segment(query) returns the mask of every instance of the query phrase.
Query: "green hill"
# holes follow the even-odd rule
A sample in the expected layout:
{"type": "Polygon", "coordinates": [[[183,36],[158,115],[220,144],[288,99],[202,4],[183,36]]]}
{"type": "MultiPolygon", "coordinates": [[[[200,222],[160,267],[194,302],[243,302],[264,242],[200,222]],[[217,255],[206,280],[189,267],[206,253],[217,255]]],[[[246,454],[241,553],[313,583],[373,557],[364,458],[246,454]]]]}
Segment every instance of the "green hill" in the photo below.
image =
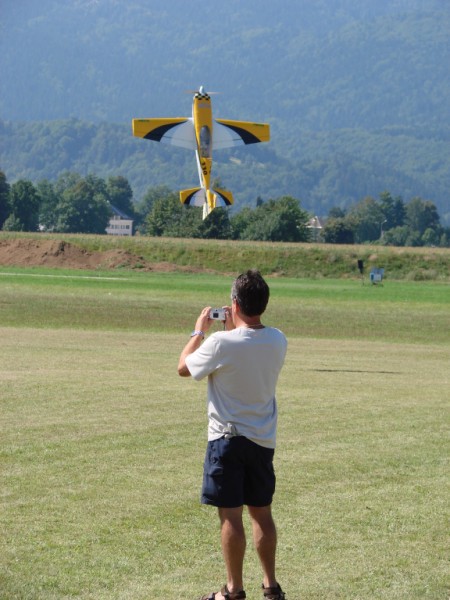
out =
{"type": "Polygon", "coordinates": [[[450,250],[442,248],[398,248],[363,245],[342,245],[254,242],[146,237],[121,237],[96,235],[0,233],[0,265],[31,268],[44,267],[74,269],[169,270],[226,274],[237,273],[250,266],[256,266],[263,272],[272,276],[317,279],[328,278],[361,279],[357,261],[363,261],[364,279],[368,284],[370,270],[374,267],[384,268],[386,280],[435,281],[448,282],[450,277],[450,250]]]}
{"type": "Polygon", "coordinates": [[[450,186],[450,45],[450,5],[439,0],[376,0],[360,3],[349,0],[287,0],[281,4],[266,0],[231,0],[221,3],[152,0],[78,0],[74,2],[55,0],[24,0],[19,3],[7,2],[2,9],[2,30],[0,40],[0,67],[4,84],[0,93],[0,167],[11,181],[21,177],[52,178],[63,170],[127,175],[138,197],[151,185],[167,184],[175,188],[196,184],[194,158],[131,138],[129,126],[132,117],[189,115],[191,99],[183,93],[202,84],[223,94],[213,98],[217,117],[269,121],[273,138],[267,147],[217,155],[215,175],[236,194],[238,206],[253,202],[258,195],[268,198],[288,193],[300,198],[309,211],[324,215],[331,206],[345,207],[368,194],[376,196],[385,189],[408,200],[417,194],[436,203],[443,222],[450,223],[450,209],[447,192],[450,186]]]}

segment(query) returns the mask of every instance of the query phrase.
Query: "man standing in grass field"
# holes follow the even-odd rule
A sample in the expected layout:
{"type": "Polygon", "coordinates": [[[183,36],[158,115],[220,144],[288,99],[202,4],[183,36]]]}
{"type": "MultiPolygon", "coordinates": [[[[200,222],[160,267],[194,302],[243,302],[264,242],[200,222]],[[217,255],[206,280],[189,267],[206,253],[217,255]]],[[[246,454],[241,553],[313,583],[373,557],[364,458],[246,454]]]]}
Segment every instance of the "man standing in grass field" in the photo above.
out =
{"type": "Polygon", "coordinates": [[[231,292],[232,306],[225,307],[225,330],[213,334],[202,344],[203,340],[213,321],[210,317],[211,306],[204,308],[197,319],[195,328],[179,359],[178,375],[201,380],[208,375],[208,443],[205,460],[201,503],[217,506],[221,525],[221,543],[228,579],[220,592],[202,596],[201,600],[241,600],[246,598],[243,581],[243,566],[246,542],[243,520],[243,506],[247,505],[252,524],[253,538],[263,571],[263,595],[266,600],[285,600],[285,595],[276,579],[275,564],[277,533],[271,510],[272,499],[275,489],[273,458],[276,441],[277,409],[275,394],[277,380],[285,358],[287,342],[283,333],[277,329],[263,325],[261,319],[269,300],[269,287],[258,271],[249,269],[234,281],[231,292]]]}

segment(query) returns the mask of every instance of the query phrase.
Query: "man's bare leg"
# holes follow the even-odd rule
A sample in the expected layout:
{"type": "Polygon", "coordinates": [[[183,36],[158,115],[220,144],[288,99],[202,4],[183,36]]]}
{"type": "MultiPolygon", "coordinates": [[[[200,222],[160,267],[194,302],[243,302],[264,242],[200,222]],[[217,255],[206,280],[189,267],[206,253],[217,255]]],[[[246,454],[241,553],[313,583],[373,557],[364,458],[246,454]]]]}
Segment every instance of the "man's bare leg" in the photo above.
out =
{"type": "Polygon", "coordinates": [[[263,571],[263,581],[264,587],[276,587],[277,583],[275,573],[275,567],[277,540],[277,535],[276,528],[271,511],[271,505],[263,507],[248,507],[252,522],[254,544],[260,560],[263,571]]]}
{"type": "MultiPolygon", "coordinates": [[[[240,592],[243,588],[243,564],[246,546],[246,540],[244,527],[242,518],[243,510],[243,506],[236,508],[218,508],[221,525],[221,535],[222,549],[227,572],[227,587],[230,593],[240,592]]],[[[222,597],[219,595],[218,600],[222,597]]]]}

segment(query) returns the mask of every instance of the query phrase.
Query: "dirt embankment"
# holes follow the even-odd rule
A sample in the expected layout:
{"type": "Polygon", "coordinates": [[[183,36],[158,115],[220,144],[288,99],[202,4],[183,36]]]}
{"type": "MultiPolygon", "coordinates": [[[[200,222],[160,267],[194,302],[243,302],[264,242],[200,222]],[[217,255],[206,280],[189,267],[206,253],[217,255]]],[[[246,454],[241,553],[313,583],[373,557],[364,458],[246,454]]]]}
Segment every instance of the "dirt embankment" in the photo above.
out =
{"type": "Polygon", "coordinates": [[[12,239],[10,240],[0,240],[0,265],[9,266],[39,266],[74,269],[109,269],[122,268],[146,270],[175,270],[175,265],[149,263],[141,257],[122,249],[115,249],[99,252],[90,252],[66,241],[56,240],[12,239]]]}

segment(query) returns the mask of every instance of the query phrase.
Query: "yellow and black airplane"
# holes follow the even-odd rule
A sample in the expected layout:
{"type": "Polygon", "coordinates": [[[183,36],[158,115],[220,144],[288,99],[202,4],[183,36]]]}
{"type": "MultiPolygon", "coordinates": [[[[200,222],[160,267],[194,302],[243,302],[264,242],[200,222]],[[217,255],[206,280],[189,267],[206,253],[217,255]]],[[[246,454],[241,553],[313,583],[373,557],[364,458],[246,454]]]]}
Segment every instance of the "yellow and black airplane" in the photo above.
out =
{"type": "Polygon", "coordinates": [[[215,207],[233,205],[233,198],[231,192],[224,190],[210,188],[213,150],[221,149],[254,143],[270,141],[270,128],[269,124],[219,119],[213,119],[212,112],[212,105],[210,96],[201,85],[193,98],[192,117],[180,118],[162,118],[132,119],[133,135],[139,137],[193,150],[195,150],[197,161],[200,187],[180,191],[180,201],[184,204],[203,207],[203,219],[207,216],[215,207]]]}

